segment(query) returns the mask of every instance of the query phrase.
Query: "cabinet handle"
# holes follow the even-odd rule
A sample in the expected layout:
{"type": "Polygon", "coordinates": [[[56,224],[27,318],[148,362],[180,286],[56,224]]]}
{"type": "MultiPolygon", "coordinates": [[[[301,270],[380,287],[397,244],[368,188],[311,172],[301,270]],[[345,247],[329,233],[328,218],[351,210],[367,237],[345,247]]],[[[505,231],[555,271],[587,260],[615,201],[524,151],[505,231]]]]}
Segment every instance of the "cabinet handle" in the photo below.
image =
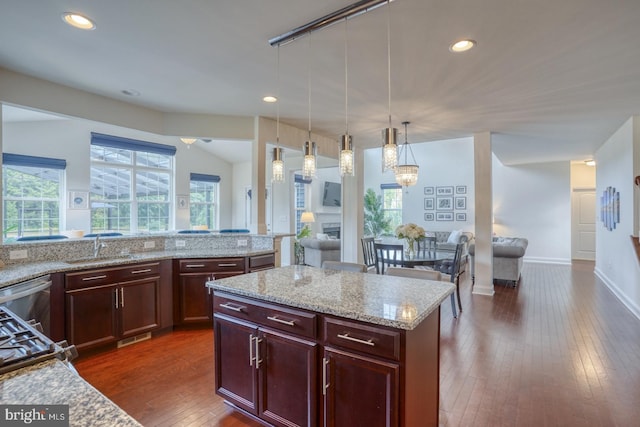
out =
{"type": "Polygon", "coordinates": [[[145,269],[141,270],[137,270],[131,271],[131,274],[139,274],[144,273],[151,272],[151,269],[145,269]]]}
{"type": "Polygon", "coordinates": [[[107,275],[101,275],[97,276],[94,276],[82,278],[82,281],[89,281],[103,279],[107,277],[107,275]]]}
{"type": "Polygon", "coordinates": [[[253,341],[254,339],[253,334],[250,334],[249,337],[249,356],[250,366],[253,366],[253,362],[255,359],[253,355],[253,341]]]}
{"type": "Polygon", "coordinates": [[[115,292],[115,309],[118,309],[118,291],[116,287],[115,292]]]}
{"type": "Polygon", "coordinates": [[[203,264],[189,264],[184,267],[189,268],[202,268],[206,266],[203,264]]]}
{"type": "Polygon", "coordinates": [[[284,320],[279,318],[275,316],[268,316],[267,319],[272,321],[290,326],[295,326],[295,320],[284,320]]]}
{"type": "Polygon", "coordinates": [[[237,263],[222,263],[218,264],[218,267],[233,267],[237,266],[237,263]]]}
{"type": "Polygon", "coordinates": [[[262,341],[263,340],[258,337],[255,337],[255,343],[256,347],[255,350],[256,370],[258,370],[262,361],[262,359],[260,359],[259,352],[259,345],[262,341]]]}
{"type": "Polygon", "coordinates": [[[363,340],[349,336],[349,332],[344,334],[338,334],[337,337],[343,339],[362,344],[368,345],[373,347],[375,344],[372,339],[367,340],[363,340]]]}
{"type": "Polygon", "coordinates": [[[231,305],[229,304],[231,303],[226,303],[222,304],[219,304],[220,307],[228,309],[233,311],[240,312],[246,307],[242,306],[238,307],[231,305]]]}
{"type": "Polygon", "coordinates": [[[124,288],[122,288],[120,289],[121,299],[120,304],[123,309],[125,305],[124,302],[124,288]]]}
{"type": "Polygon", "coordinates": [[[328,383],[327,382],[327,377],[329,361],[327,358],[323,358],[323,362],[322,381],[322,390],[323,396],[326,396],[326,392],[330,384],[328,383]]]}

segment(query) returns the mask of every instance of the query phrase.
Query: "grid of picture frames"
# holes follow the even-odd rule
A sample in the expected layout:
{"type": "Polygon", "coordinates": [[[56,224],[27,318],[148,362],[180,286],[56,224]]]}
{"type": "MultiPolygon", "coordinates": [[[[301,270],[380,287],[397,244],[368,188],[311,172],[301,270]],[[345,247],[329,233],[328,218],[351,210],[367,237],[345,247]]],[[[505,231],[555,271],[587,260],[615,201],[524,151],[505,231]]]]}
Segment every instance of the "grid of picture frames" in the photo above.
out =
{"type": "Polygon", "coordinates": [[[467,185],[457,185],[455,186],[435,186],[424,187],[424,211],[424,221],[467,221],[467,185]]]}

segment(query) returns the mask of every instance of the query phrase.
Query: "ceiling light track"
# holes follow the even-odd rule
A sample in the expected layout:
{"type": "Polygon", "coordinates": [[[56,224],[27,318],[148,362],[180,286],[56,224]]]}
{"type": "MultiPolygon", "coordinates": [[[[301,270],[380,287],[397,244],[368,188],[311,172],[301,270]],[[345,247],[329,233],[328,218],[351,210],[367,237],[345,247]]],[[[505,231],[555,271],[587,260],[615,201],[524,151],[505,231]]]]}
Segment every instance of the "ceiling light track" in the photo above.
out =
{"type": "Polygon", "coordinates": [[[371,11],[386,4],[388,0],[362,0],[343,8],[280,35],[269,40],[269,44],[272,46],[282,45],[293,41],[298,38],[320,29],[325,28],[345,19],[349,19],[371,11]]]}

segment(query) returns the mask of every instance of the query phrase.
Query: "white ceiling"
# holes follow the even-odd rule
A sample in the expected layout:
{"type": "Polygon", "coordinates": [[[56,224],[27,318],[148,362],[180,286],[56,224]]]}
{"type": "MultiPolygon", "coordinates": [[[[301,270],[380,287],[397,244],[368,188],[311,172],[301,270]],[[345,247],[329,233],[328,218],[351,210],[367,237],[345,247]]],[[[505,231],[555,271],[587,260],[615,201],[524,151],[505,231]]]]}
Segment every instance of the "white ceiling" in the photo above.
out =
{"type": "MultiPolygon", "coordinates": [[[[380,130],[388,124],[387,13],[391,20],[391,111],[394,128],[408,119],[410,143],[468,136],[480,131],[494,131],[494,151],[505,164],[555,160],[574,160],[590,157],[608,136],[640,108],[640,1],[636,0],[446,0],[399,0],[349,21],[346,36],[343,22],[280,47],[280,120],[307,129],[310,103],[312,131],[336,138],[345,131],[345,86],[344,41],[348,39],[349,129],[356,144],[369,148],[380,145],[380,130]],[[479,46],[464,54],[449,53],[448,44],[462,37],[476,39],[479,46]],[[311,103],[307,95],[311,81],[311,103]]],[[[223,1],[199,0],[113,0],[109,1],[49,0],[45,2],[0,0],[0,66],[47,80],[164,111],[276,117],[275,105],[262,103],[263,95],[277,93],[277,51],[267,40],[345,6],[356,0],[245,0],[223,1]],[[96,20],[96,30],[85,32],[66,26],[60,17],[64,11],[78,11],[96,20]],[[140,91],[140,97],[127,97],[120,92],[125,88],[140,91]]]]}

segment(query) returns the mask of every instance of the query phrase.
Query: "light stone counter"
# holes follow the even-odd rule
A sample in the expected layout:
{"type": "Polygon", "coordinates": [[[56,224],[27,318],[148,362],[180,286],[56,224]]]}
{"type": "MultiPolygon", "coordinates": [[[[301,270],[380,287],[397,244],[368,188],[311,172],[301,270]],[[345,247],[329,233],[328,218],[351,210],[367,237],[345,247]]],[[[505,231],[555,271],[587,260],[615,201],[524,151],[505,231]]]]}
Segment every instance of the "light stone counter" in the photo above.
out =
{"type": "Polygon", "coordinates": [[[51,360],[0,375],[0,404],[35,405],[42,405],[65,404],[69,405],[69,426],[106,427],[113,427],[142,426],[139,423],[88,383],[63,363],[57,360],[51,360]]]}
{"type": "Polygon", "coordinates": [[[295,265],[207,282],[207,286],[217,290],[313,311],[405,330],[413,330],[455,290],[455,285],[445,282],[431,281],[365,273],[357,273],[323,269],[312,267],[295,265]]]}
{"type": "Polygon", "coordinates": [[[0,288],[48,274],[60,272],[66,272],[91,268],[97,268],[122,265],[167,259],[198,258],[239,257],[253,256],[272,253],[273,249],[261,250],[245,250],[212,248],[210,249],[201,249],[177,251],[173,250],[135,253],[125,257],[118,255],[101,257],[94,259],[86,259],[86,262],[47,261],[10,265],[0,270],[0,288]]]}

